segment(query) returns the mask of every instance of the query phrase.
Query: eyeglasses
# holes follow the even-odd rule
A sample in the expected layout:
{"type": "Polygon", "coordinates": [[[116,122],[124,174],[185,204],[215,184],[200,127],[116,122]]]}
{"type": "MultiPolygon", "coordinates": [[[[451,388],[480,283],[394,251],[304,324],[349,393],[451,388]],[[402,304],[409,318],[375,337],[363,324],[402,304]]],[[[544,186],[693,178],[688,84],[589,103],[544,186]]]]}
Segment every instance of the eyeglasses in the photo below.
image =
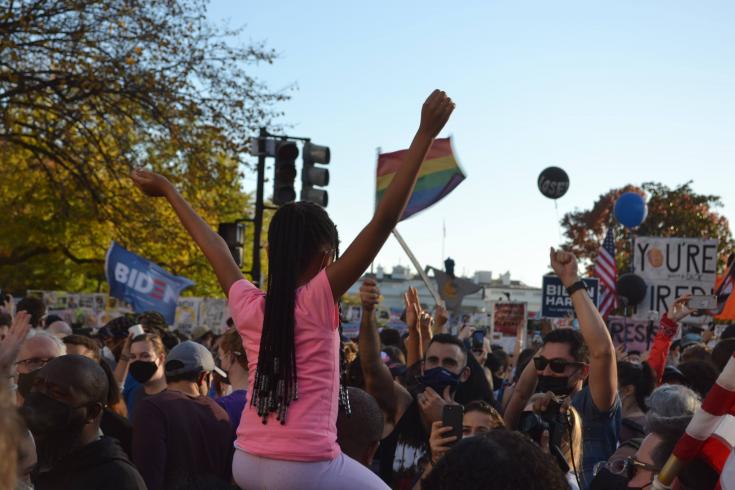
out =
{"type": "Polygon", "coordinates": [[[29,358],[16,362],[16,366],[22,365],[23,366],[30,371],[35,371],[33,370],[39,369],[46,365],[49,361],[54,358],[29,358]]]}
{"type": "Polygon", "coordinates": [[[580,367],[586,364],[582,362],[569,361],[560,358],[548,359],[542,356],[538,356],[533,358],[534,365],[537,371],[541,371],[545,370],[547,364],[553,372],[560,374],[564,372],[567,366],[571,365],[576,367],[580,367]]]}
{"type": "Polygon", "coordinates": [[[602,468],[606,468],[613,474],[624,476],[629,480],[635,476],[637,469],[647,470],[657,475],[661,471],[661,467],[641,462],[632,456],[626,458],[609,461],[598,462],[593,469],[593,475],[596,475],[602,468]]]}

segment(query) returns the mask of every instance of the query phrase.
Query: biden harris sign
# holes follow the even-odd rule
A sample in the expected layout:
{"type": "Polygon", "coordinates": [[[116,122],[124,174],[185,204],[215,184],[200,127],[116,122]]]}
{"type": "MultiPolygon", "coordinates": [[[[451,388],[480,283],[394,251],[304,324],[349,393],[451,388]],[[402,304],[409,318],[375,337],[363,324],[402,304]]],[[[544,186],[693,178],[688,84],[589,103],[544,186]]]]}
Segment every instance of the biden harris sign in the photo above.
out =
{"type": "MultiPolygon", "coordinates": [[[[552,275],[544,275],[542,282],[542,317],[549,318],[561,318],[569,316],[573,314],[574,310],[571,297],[567,294],[566,290],[558,276],[552,275]]],[[[594,304],[598,305],[599,281],[597,278],[584,278],[583,281],[594,304]]]]}
{"type": "Polygon", "coordinates": [[[123,300],[131,305],[135,312],[154,311],[161,313],[169,325],[174,325],[177,301],[182,290],[195,284],[190,280],[170,273],[154,263],[125,249],[113,241],[106,255],[105,271],[110,288],[110,296],[123,300]]]}

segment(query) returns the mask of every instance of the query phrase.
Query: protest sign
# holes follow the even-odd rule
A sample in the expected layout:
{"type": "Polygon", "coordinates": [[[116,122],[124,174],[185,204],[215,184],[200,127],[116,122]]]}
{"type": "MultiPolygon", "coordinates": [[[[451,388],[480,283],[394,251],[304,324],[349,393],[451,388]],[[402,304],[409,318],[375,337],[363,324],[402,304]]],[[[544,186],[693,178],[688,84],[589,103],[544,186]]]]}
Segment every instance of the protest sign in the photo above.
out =
{"type": "Polygon", "coordinates": [[[642,317],[629,318],[621,316],[609,316],[607,322],[611,337],[615,346],[624,345],[626,352],[636,351],[640,353],[647,352],[652,344],[658,327],[657,323],[654,319],[642,317]]]}
{"type": "Polygon", "coordinates": [[[114,241],[107,252],[105,268],[106,276],[110,286],[110,295],[124,300],[131,305],[136,313],[148,311],[156,311],[162,314],[169,325],[174,324],[177,300],[182,290],[193,285],[192,281],[186,278],[173,275],[154,263],[126,250],[114,241]]]}
{"type": "Polygon", "coordinates": [[[637,308],[638,314],[651,311],[666,312],[676,297],[688,292],[698,295],[712,294],[716,278],[718,240],[714,239],[681,238],[638,237],[635,242],[634,257],[634,272],[643,278],[647,286],[646,297],[637,308]]]}
{"type": "Polygon", "coordinates": [[[518,332],[522,332],[525,330],[527,318],[527,303],[518,303],[508,302],[506,303],[493,303],[493,309],[492,324],[493,332],[505,335],[516,336],[518,332]]]}
{"type": "Polygon", "coordinates": [[[187,335],[191,335],[192,331],[199,325],[199,309],[201,301],[201,298],[188,297],[183,298],[181,296],[177,301],[174,326],[175,329],[187,335]]]}
{"type": "MultiPolygon", "coordinates": [[[[573,314],[573,307],[571,298],[568,294],[559,277],[555,275],[544,275],[542,281],[542,317],[549,318],[561,318],[569,316],[573,314]]],[[[599,280],[596,278],[584,278],[583,281],[594,304],[598,305],[599,280]]]]}
{"type": "Polygon", "coordinates": [[[230,311],[225,299],[213,298],[203,298],[199,307],[199,324],[208,326],[215,334],[219,335],[225,332],[227,328],[227,320],[230,316],[230,311]]]}

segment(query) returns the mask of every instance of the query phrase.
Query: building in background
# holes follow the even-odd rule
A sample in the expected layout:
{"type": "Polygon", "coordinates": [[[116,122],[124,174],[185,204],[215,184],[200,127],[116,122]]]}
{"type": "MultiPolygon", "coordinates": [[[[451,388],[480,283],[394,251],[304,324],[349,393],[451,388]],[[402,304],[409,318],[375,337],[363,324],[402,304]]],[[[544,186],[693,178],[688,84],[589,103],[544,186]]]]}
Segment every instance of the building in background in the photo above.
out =
{"type": "MultiPolygon", "coordinates": [[[[542,289],[529,286],[518,280],[513,280],[509,271],[494,278],[492,271],[476,271],[473,276],[467,278],[482,286],[480,291],[464,297],[461,308],[461,313],[470,315],[472,323],[484,326],[489,325],[488,313],[492,312],[492,304],[498,302],[523,302],[528,303],[529,320],[540,317],[542,298],[542,289]]],[[[417,289],[422,304],[428,311],[433,311],[435,301],[418,274],[409,268],[397,264],[389,274],[381,265],[376,267],[374,275],[383,296],[383,300],[380,306],[383,320],[390,325],[400,323],[400,316],[404,308],[403,296],[410,285],[417,289]]],[[[347,294],[358,296],[362,278],[350,288],[347,294]]],[[[436,289],[436,280],[430,279],[436,289]]],[[[354,320],[356,316],[352,315],[349,320],[354,320]]]]}

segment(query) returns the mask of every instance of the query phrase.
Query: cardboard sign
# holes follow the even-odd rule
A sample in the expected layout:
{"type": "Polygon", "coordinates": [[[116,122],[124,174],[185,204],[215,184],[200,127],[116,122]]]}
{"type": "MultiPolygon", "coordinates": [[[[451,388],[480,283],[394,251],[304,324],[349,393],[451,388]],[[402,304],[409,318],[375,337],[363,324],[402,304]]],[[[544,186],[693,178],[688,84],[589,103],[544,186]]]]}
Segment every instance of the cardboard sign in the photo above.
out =
{"type": "MultiPolygon", "coordinates": [[[[542,281],[542,317],[549,318],[564,318],[573,314],[573,307],[571,298],[567,293],[559,277],[555,275],[544,275],[542,281]]],[[[598,305],[599,281],[597,278],[585,278],[582,279],[586,286],[588,293],[596,306],[598,305]]]]}
{"type": "Polygon", "coordinates": [[[626,352],[637,351],[641,353],[647,352],[652,344],[658,328],[658,322],[647,318],[628,318],[621,316],[610,316],[607,321],[609,331],[615,346],[624,345],[626,352]]]}
{"type": "Polygon", "coordinates": [[[515,303],[510,302],[506,303],[493,303],[493,332],[505,335],[515,336],[519,331],[523,332],[526,326],[527,316],[527,303],[515,303]]]}
{"type": "Polygon", "coordinates": [[[716,278],[718,239],[678,238],[638,237],[635,242],[634,257],[634,271],[643,278],[647,286],[647,292],[644,300],[637,308],[637,312],[657,311],[661,313],[667,311],[676,297],[688,292],[699,295],[712,294],[716,278]]]}

